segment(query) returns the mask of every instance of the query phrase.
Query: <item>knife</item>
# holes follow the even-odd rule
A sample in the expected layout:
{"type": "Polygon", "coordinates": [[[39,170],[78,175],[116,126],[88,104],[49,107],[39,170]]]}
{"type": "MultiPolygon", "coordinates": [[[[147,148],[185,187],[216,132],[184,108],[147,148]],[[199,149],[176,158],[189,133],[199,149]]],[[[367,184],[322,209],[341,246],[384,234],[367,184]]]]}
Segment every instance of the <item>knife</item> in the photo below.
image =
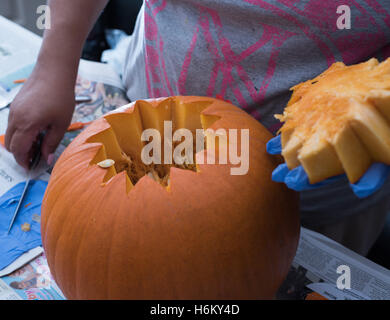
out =
{"type": "Polygon", "coordinates": [[[8,229],[7,234],[8,235],[13,225],[20,208],[26,193],[31,180],[31,171],[35,169],[38,165],[40,161],[41,157],[41,148],[42,142],[44,135],[44,133],[40,133],[36,141],[33,146],[33,156],[29,164],[28,178],[27,179],[20,199],[14,213],[8,229]]]}

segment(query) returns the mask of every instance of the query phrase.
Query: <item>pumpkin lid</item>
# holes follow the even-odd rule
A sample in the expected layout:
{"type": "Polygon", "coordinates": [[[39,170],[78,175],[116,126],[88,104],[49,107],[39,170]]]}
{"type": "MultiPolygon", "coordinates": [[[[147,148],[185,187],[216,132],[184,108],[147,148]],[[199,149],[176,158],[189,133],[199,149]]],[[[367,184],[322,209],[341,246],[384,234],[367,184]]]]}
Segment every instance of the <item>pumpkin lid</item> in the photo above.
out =
{"type": "Polygon", "coordinates": [[[315,78],[299,84],[292,88],[293,94],[283,114],[274,116],[285,124],[280,128],[282,144],[282,154],[290,170],[302,164],[311,183],[316,183],[333,176],[345,173],[351,183],[356,183],[373,162],[390,163],[390,60],[380,63],[375,59],[371,59],[366,62],[350,66],[338,62],[334,64],[327,70],[315,78]]]}

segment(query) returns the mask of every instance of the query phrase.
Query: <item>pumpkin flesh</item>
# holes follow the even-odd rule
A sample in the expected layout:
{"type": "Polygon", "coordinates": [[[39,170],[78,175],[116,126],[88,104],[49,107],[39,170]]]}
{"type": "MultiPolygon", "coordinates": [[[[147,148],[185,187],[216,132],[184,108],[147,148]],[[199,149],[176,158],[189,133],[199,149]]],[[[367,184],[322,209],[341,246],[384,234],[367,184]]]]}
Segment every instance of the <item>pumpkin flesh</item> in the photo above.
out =
{"type": "Polygon", "coordinates": [[[316,183],[333,176],[345,173],[351,183],[357,182],[373,162],[390,163],[390,59],[380,63],[375,59],[371,59],[366,62],[350,66],[346,66],[340,62],[335,63],[326,71],[314,79],[298,84],[292,88],[293,94],[283,114],[275,116],[284,123],[281,129],[282,154],[289,169],[302,165],[311,183],[316,183]]]}

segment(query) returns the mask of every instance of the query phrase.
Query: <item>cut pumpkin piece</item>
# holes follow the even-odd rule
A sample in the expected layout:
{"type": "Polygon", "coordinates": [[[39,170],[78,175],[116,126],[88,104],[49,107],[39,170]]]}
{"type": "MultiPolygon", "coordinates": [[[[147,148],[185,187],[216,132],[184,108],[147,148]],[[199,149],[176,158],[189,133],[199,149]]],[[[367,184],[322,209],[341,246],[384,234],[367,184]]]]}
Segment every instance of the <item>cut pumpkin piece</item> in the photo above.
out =
{"type": "Polygon", "coordinates": [[[381,162],[390,165],[390,59],[380,63],[375,59],[371,59],[366,62],[350,66],[347,66],[340,62],[335,63],[326,71],[314,79],[298,84],[292,88],[293,94],[282,115],[274,115],[278,119],[284,123],[281,129],[282,153],[286,163],[290,170],[300,165],[304,167],[311,183],[316,183],[336,175],[345,173],[351,183],[357,182],[373,162],[381,162]]]}

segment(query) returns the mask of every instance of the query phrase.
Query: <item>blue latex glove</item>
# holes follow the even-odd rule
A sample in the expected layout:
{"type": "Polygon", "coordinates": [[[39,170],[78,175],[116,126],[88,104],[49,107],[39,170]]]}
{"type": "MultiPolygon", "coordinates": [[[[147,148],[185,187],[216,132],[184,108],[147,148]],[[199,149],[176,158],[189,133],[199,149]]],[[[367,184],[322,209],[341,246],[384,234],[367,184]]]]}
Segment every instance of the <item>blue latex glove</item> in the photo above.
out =
{"type": "MultiPolygon", "coordinates": [[[[310,184],[308,177],[302,166],[289,170],[285,163],[278,166],[272,173],[272,181],[284,183],[291,189],[298,191],[309,190],[330,184],[340,179],[345,177],[345,174],[333,177],[316,184],[310,184]]],[[[359,181],[354,184],[350,184],[350,187],[357,197],[364,198],[369,196],[379,190],[383,185],[390,173],[390,166],[380,163],[374,163],[361,178],[359,181]]],[[[280,135],[279,135],[271,139],[267,144],[267,152],[272,155],[281,154],[282,149],[280,135]]]]}
{"type": "Polygon", "coordinates": [[[25,182],[18,184],[0,197],[0,270],[6,267],[24,253],[42,244],[41,240],[40,225],[41,205],[44,193],[47,186],[47,182],[39,180],[32,180],[25,195],[23,202],[9,234],[7,234],[8,228],[15,210],[24,188],[25,182]],[[30,231],[23,231],[21,227],[24,223],[30,224],[30,231]]]}

